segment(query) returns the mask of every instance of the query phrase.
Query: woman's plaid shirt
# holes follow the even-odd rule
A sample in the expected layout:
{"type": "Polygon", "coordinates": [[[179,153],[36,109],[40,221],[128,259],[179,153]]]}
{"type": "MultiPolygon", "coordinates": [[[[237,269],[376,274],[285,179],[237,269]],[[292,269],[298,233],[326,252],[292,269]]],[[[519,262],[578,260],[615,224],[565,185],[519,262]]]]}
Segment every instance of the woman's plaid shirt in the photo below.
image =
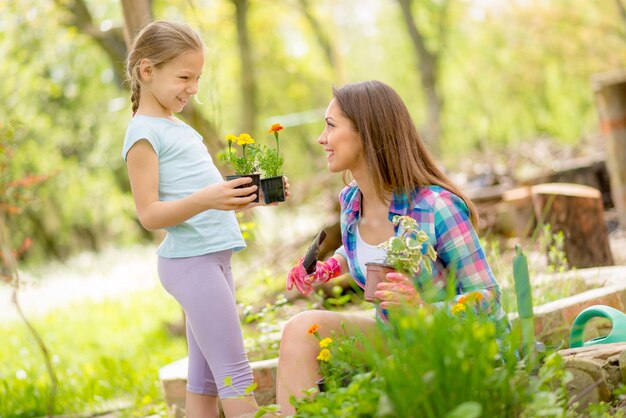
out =
{"type": "MultiPolygon", "coordinates": [[[[467,206],[461,198],[440,186],[417,187],[411,194],[401,193],[394,193],[389,209],[388,216],[390,221],[397,215],[408,215],[417,221],[420,229],[427,233],[431,244],[437,252],[437,258],[432,265],[432,276],[423,269],[414,279],[417,286],[422,289],[430,282],[440,289],[441,301],[445,298],[449,279],[453,277],[456,297],[451,303],[455,303],[463,296],[472,292],[480,292],[483,296],[481,303],[483,309],[490,311],[496,320],[505,317],[500,304],[500,289],[488,263],[476,232],[471,223],[467,206]]],[[[336,253],[342,255],[348,262],[350,273],[356,282],[363,288],[365,283],[365,275],[357,263],[355,225],[360,221],[361,193],[355,181],[340,193],[342,246],[336,253]]]]}

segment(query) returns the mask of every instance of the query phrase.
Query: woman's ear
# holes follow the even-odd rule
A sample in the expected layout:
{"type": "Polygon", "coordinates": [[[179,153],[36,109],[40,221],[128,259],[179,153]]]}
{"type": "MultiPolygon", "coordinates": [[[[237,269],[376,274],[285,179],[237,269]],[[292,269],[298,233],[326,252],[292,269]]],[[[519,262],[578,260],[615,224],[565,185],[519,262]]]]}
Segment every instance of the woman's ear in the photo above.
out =
{"type": "Polygon", "coordinates": [[[152,63],[149,59],[145,58],[140,61],[139,66],[139,74],[143,82],[144,81],[150,81],[152,76],[153,67],[152,63]]]}

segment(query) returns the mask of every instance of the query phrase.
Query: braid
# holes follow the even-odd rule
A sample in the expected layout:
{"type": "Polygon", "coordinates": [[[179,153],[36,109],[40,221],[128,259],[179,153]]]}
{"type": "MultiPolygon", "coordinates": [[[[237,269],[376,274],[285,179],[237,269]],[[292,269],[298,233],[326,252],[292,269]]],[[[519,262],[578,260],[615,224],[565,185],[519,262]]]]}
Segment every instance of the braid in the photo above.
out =
{"type": "Polygon", "coordinates": [[[131,92],[132,112],[134,115],[139,106],[140,92],[141,87],[137,76],[136,74],[137,68],[136,66],[132,74],[130,75],[131,87],[131,92]]]}

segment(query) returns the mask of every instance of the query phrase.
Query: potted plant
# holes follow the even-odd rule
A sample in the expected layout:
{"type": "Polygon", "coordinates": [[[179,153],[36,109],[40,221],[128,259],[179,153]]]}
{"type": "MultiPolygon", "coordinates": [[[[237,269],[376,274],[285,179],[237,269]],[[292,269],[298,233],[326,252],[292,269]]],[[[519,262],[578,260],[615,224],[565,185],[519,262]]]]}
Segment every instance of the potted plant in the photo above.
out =
{"type": "Polygon", "coordinates": [[[250,177],[253,182],[237,187],[240,188],[248,187],[254,184],[258,187],[257,196],[255,202],[259,202],[260,180],[260,175],[257,171],[256,155],[259,149],[255,146],[255,140],[248,133],[241,133],[238,137],[231,134],[227,135],[226,140],[229,148],[220,155],[220,160],[235,171],[235,175],[230,175],[226,176],[227,181],[242,177],[250,177]],[[242,147],[242,154],[240,157],[237,151],[233,147],[233,142],[242,147]]]}
{"type": "Polygon", "coordinates": [[[285,196],[282,166],[283,168],[284,159],[280,153],[279,134],[284,128],[280,123],[275,123],[270,127],[269,132],[274,134],[275,142],[275,148],[265,146],[261,146],[257,155],[257,159],[259,167],[263,174],[263,178],[261,180],[261,184],[266,204],[285,201],[285,196]]]}
{"type": "Polygon", "coordinates": [[[386,274],[395,271],[402,273],[412,278],[418,275],[422,267],[430,274],[432,270],[431,261],[436,260],[437,254],[432,245],[428,242],[429,238],[425,231],[419,230],[417,221],[405,214],[404,216],[395,216],[393,220],[394,226],[398,226],[398,235],[392,237],[378,246],[386,250],[386,257],[384,263],[366,263],[367,271],[364,298],[372,303],[377,301],[374,295],[378,283],[386,280],[386,274]],[[425,252],[422,251],[425,245],[425,252]]]}

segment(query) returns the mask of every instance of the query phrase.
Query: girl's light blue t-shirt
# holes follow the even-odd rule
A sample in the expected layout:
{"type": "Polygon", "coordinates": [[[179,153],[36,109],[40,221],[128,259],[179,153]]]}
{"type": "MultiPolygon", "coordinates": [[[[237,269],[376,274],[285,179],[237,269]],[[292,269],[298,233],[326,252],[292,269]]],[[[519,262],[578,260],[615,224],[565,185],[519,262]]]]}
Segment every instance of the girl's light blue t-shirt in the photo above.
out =
{"type": "MultiPolygon", "coordinates": [[[[165,118],[137,115],[130,121],[126,133],[122,153],[122,157],[126,160],[127,153],[137,141],[144,139],[151,144],[159,160],[159,200],[164,201],[174,201],[185,197],[206,186],[224,181],[202,141],[201,135],[188,125],[182,122],[176,122],[165,118]]],[[[206,210],[177,225],[166,228],[167,234],[156,254],[166,258],[178,258],[202,255],[230,249],[238,251],[246,247],[234,211],[206,210]]]]}

